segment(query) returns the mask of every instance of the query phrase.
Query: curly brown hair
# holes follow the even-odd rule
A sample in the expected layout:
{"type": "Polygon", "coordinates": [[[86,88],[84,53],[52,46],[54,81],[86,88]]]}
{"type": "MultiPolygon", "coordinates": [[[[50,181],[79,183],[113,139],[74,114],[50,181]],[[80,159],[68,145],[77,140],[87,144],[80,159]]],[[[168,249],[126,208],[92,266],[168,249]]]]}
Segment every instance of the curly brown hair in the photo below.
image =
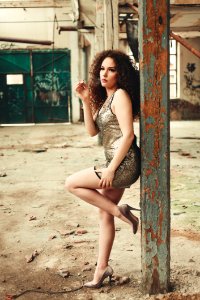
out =
{"type": "Polygon", "coordinates": [[[116,68],[118,75],[118,79],[117,83],[118,87],[124,90],[128,93],[131,98],[133,107],[133,115],[138,117],[140,109],[140,87],[139,72],[136,67],[133,63],[128,55],[123,52],[119,50],[105,50],[96,54],[90,68],[89,75],[89,85],[92,111],[94,112],[100,109],[107,97],[106,90],[101,84],[100,79],[100,71],[103,60],[108,57],[112,58],[116,64],[116,68]]]}

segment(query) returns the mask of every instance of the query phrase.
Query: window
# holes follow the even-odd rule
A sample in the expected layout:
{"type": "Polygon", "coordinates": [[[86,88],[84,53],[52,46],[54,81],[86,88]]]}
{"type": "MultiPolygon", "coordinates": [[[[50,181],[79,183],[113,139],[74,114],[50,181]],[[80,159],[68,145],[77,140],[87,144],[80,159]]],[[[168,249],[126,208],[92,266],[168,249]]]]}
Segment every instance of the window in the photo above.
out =
{"type": "Polygon", "coordinates": [[[177,48],[176,41],[174,40],[170,40],[170,48],[169,46],[170,52],[170,71],[169,69],[170,75],[169,73],[170,79],[170,99],[177,98],[177,48]]]}
{"type": "Polygon", "coordinates": [[[6,81],[7,85],[13,85],[17,84],[15,85],[23,84],[23,74],[8,74],[6,77],[6,81]]]}

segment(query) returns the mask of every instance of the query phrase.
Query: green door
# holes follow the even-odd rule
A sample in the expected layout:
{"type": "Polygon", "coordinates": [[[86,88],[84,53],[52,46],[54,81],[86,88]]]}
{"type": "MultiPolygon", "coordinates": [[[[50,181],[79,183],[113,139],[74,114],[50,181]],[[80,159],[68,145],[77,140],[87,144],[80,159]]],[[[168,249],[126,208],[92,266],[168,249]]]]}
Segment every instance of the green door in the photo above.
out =
{"type": "Polygon", "coordinates": [[[71,100],[70,62],[70,50],[50,50],[18,51],[0,51],[0,123],[34,123],[57,122],[67,122],[71,120],[70,112],[71,100]]]}
{"type": "Polygon", "coordinates": [[[6,123],[7,117],[7,110],[6,93],[6,76],[1,74],[0,75],[0,122],[2,123],[6,123]]]}
{"type": "Polygon", "coordinates": [[[27,122],[26,111],[26,103],[28,100],[26,96],[26,86],[24,80],[26,74],[30,76],[29,74],[30,70],[30,62],[29,55],[28,51],[0,51],[0,95],[1,99],[0,104],[0,123],[8,123],[12,124],[19,123],[23,123],[27,122]]]}
{"type": "Polygon", "coordinates": [[[70,59],[69,52],[65,51],[50,51],[40,52],[33,51],[33,70],[34,78],[33,76],[34,88],[34,102],[35,122],[64,122],[69,121],[69,106],[71,94],[70,71],[70,59]]]}
{"type": "Polygon", "coordinates": [[[25,104],[25,100],[24,87],[25,86],[16,84],[14,85],[9,85],[7,89],[7,119],[9,123],[25,123],[26,121],[25,104]]]}

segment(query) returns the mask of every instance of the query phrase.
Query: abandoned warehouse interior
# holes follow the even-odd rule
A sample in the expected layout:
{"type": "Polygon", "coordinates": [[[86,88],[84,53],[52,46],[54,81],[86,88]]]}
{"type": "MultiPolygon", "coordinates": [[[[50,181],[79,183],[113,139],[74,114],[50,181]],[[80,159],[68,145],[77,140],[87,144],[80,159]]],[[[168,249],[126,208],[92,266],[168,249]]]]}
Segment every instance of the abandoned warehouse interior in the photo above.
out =
{"type": "MultiPolygon", "coordinates": [[[[69,1],[38,1],[34,0],[12,1],[5,0],[0,3],[1,32],[0,37],[0,124],[67,122],[75,122],[83,120],[80,103],[73,91],[73,87],[78,80],[88,78],[88,67],[94,54],[102,49],[117,48],[129,53],[138,64],[138,40],[137,36],[138,26],[138,8],[137,1],[114,1],[111,8],[102,1],[69,1]]],[[[175,35],[170,37],[169,47],[170,51],[170,94],[171,120],[199,120],[200,90],[200,59],[191,51],[195,49],[199,53],[200,41],[200,25],[199,21],[200,7],[199,1],[181,1],[171,0],[170,5],[170,31],[175,35]],[[190,45],[188,49],[175,39],[177,35],[190,45]]]]}

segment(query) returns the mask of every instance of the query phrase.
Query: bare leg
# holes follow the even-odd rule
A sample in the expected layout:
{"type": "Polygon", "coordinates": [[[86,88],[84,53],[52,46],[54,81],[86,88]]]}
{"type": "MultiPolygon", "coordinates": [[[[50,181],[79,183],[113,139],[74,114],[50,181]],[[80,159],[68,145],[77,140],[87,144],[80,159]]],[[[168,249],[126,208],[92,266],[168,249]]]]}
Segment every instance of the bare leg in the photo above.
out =
{"type": "MultiPolygon", "coordinates": [[[[101,209],[99,209],[100,224],[99,229],[99,250],[98,257],[97,266],[95,271],[93,280],[89,283],[94,284],[96,284],[100,279],[105,270],[108,265],[108,263],[115,235],[115,230],[114,217],[105,211],[101,209]]],[[[101,190],[100,192],[105,196],[109,198],[113,203],[118,204],[124,192],[124,189],[114,189],[112,190],[101,190]]]]}
{"type": "Polygon", "coordinates": [[[115,235],[114,216],[119,218],[128,223],[130,223],[121,213],[117,205],[121,198],[124,192],[124,189],[100,189],[99,183],[99,179],[92,168],[78,172],[66,179],[66,186],[67,190],[80,198],[93,205],[99,208],[100,218],[99,250],[98,261],[93,280],[88,284],[95,284],[99,281],[103,274],[107,266],[115,235]]]}
{"type": "Polygon", "coordinates": [[[99,179],[96,175],[93,169],[94,168],[89,168],[76,173],[67,178],[65,185],[68,191],[72,193],[83,200],[105,211],[113,216],[120,218],[122,220],[127,223],[131,224],[131,223],[127,218],[122,215],[117,205],[111,201],[108,197],[102,194],[97,190],[100,189],[99,183],[99,179]]]}

